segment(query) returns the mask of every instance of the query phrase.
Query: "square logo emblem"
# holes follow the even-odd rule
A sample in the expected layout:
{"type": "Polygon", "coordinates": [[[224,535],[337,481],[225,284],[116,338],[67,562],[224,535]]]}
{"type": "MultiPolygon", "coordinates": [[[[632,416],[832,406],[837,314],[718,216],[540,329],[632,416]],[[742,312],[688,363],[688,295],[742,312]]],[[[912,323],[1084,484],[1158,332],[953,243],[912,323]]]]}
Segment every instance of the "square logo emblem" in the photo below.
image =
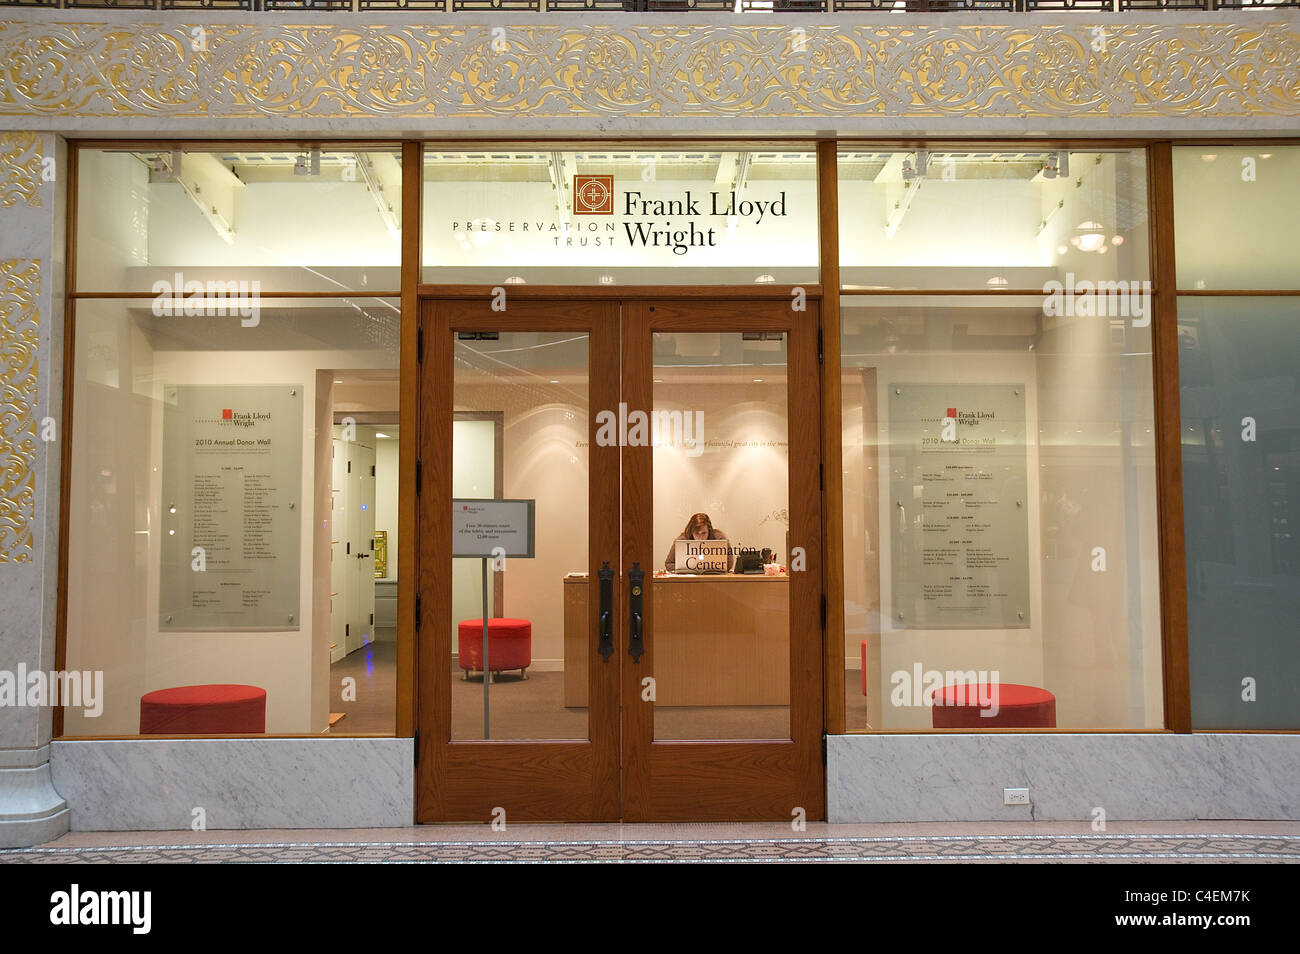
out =
{"type": "Polygon", "coordinates": [[[947,417],[954,419],[958,418],[957,417],[957,412],[956,408],[947,408],[947,417]]]}
{"type": "Polygon", "coordinates": [[[223,409],[222,414],[222,419],[227,420],[233,419],[232,409],[223,409]]]}
{"type": "Polygon", "coordinates": [[[573,189],[575,215],[613,215],[613,175],[575,175],[573,189]]]}

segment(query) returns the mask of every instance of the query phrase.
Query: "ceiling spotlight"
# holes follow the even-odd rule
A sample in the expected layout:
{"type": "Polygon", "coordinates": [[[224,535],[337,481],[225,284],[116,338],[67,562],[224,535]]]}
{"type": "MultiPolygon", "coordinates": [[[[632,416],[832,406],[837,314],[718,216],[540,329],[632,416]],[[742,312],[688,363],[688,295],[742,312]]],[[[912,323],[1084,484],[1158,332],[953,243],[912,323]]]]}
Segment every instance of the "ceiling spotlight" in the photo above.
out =
{"type": "Polygon", "coordinates": [[[769,274],[761,274],[754,279],[755,283],[775,283],[775,277],[769,274]]]}
{"type": "Polygon", "coordinates": [[[1069,174],[1069,153],[1065,151],[1058,151],[1048,157],[1043,168],[1043,175],[1045,179],[1066,178],[1069,174]]]}
{"type": "Polygon", "coordinates": [[[503,284],[514,285],[519,285],[526,284],[526,280],[520,276],[514,275],[506,278],[503,284]]]}
{"type": "Polygon", "coordinates": [[[309,154],[300,155],[295,159],[294,174],[300,176],[319,176],[321,167],[321,150],[317,148],[312,148],[309,154]]]}
{"type": "Polygon", "coordinates": [[[170,153],[170,161],[161,154],[155,155],[150,161],[150,170],[153,178],[162,181],[173,181],[179,179],[182,171],[183,159],[183,152],[179,149],[173,149],[170,153]]]}

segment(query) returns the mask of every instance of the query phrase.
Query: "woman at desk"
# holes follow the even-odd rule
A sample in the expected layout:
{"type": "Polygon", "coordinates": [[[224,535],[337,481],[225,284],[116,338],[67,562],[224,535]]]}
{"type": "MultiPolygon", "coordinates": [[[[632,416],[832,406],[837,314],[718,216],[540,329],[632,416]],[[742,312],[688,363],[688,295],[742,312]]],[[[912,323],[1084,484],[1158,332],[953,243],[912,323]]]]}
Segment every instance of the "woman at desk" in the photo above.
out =
{"type": "MultiPolygon", "coordinates": [[[[675,561],[676,542],[680,540],[693,540],[697,541],[727,539],[725,533],[713,527],[709,515],[705,513],[695,513],[689,519],[682,533],[674,541],[669,550],[664,564],[667,571],[674,572],[676,568],[675,561]]],[[[728,553],[728,571],[734,568],[734,554],[728,553]]]]}

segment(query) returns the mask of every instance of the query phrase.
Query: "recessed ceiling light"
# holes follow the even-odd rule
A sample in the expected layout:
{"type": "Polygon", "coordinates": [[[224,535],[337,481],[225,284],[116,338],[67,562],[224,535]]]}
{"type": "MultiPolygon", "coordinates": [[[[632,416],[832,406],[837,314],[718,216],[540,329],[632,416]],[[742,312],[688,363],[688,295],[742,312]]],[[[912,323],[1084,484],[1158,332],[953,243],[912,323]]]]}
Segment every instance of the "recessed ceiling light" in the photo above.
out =
{"type": "Polygon", "coordinates": [[[389,439],[391,436],[384,433],[377,432],[375,437],[382,439],[389,439]]]}
{"type": "Polygon", "coordinates": [[[340,379],[334,379],[334,383],[337,384],[342,384],[344,380],[340,379]]]}

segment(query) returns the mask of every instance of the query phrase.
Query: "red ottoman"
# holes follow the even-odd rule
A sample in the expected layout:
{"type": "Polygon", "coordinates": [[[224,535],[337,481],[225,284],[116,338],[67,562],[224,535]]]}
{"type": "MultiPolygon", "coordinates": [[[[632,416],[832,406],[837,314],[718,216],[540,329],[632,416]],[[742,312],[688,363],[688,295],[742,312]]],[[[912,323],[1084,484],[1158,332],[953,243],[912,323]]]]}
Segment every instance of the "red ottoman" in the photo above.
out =
{"type": "Polygon", "coordinates": [[[253,686],[229,684],[215,684],[169,688],[149,692],[141,697],[140,734],[261,734],[265,732],[266,690],[253,686]]]}
{"type": "MultiPolygon", "coordinates": [[[[526,678],[526,668],[531,665],[531,621],[523,619],[490,618],[488,622],[489,638],[489,665],[492,672],[519,669],[522,677],[526,678]]],[[[470,671],[482,671],[482,637],[483,623],[482,618],[460,622],[458,626],[458,661],[467,678],[470,671]]]]}
{"type": "Polygon", "coordinates": [[[932,709],[932,724],[934,728],[1054,728],[1056,724],[1055,699],[1053,694],[1042,688],[1015,684],[973,684],[946,686],[935,693],[932,709]],[[989,710],[996,704],[998,714],[986,717],[981,715],[980,699],[990,700],[989,710]]]}

